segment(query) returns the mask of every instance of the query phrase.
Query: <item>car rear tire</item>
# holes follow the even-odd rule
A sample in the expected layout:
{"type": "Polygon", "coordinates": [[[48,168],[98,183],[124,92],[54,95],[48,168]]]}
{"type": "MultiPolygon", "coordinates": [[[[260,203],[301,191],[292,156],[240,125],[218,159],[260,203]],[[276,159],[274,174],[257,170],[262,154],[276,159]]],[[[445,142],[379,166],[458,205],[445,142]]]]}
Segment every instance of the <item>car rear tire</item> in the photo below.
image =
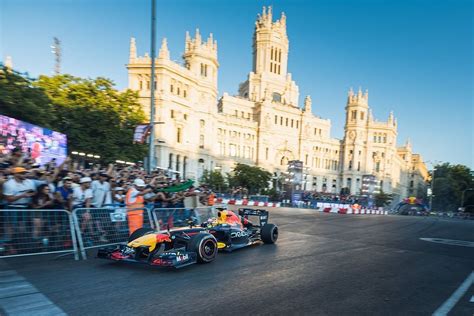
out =
{"type": "Polygon", "coordinates": [[[193,237],[189,243],[188,250],[197,253],[197,261],[200,263],[208,263],[213,261],[216,257],[218,251],[218,247],[216,238],[212,235],[207,233],[199,233],[193,237]]]}
{"type": "Polygon", "coordinates": [[[278,238],[278,228],[276,225],[266,223],[261,229],[261,238],[264,243],[268,244],[272,244],[276,242],[278,238]]]}
{"type": "Polygon", "coordinates": [[[128,241],[129,242],[133,241],[134,240],[147,234],[155,232],[152,229],[148,228],[140,228],[136,230],[129,236],[128,241]]]}

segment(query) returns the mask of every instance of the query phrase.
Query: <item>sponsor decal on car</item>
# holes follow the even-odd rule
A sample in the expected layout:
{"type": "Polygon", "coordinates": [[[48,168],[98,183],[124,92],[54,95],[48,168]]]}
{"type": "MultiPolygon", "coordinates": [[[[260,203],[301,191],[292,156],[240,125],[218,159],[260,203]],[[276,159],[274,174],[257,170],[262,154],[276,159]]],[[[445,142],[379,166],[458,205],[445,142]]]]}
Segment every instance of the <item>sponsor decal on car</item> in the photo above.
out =
{"type": "Polygon", "coordinates": [[[244,231],[239,231],[237,232],[232,232],[231,234],[231,238],[235,238],[246,237],[250,235],[250,232],[244,231]]]}
{"type": "Polygon", "coordinates": [[[189,255],[187,254],[183,254],[181,255],[177,255],[176,258],[177,262],[179,262],[189,260],[189,255]]]}

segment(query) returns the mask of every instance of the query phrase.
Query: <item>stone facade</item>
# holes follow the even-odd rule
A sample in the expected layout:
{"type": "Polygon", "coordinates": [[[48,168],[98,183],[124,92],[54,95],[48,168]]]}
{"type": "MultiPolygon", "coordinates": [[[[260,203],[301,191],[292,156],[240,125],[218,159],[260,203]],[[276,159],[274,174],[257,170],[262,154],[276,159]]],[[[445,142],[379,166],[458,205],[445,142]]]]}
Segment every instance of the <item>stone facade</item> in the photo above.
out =
{"type": "MultiPolygon", "coordinates": [[[[218,100],[218,70],[217,43],[211,34],[205,41],[197,29],[193,38],[186,32],[183,64],[171,60],[165,38],[155,61],[156,73],[156,121],[163,121],[155,127],[157,167],[179,171],[184,177],[199,179],[204,170],[220,170],[228,173],[237,162],[259,166],[278,175],[287,170],[288,160],[302,160],[305,167],[305,181],[303,189],[338,193],[342,187],[348,187],[352,194],[359,194],[361,187],[362,176],[366,174],[377,175],[384,191],[396,194],[400,198],[424,189],[424,184],[427,178],[426,168],[420,156],[412,153],[410,144],[397,149],[397,122],[391,112],[386,122],[376,121],[372,116],[368,102],[368,92],[349,90],[346,108],[345,134],[342,140],[331,137],[331,121],[313,115],[310,95],[305,97],[303,107],[298,106],[299,89],[287,68],[289,45],[286,29],[286,17],[283,13],[274,23],[271,7],[263,9],[255,24],[253,47],[253,68],[246,81],[240,84],[238,95],[234,96],[224,93],[218,100]]],[[[135,41],[132,37],[128,66],[129,88],[138,91],[145,113],[149,114],[151,60],[149,56],[138,57],[135,41]]]]}

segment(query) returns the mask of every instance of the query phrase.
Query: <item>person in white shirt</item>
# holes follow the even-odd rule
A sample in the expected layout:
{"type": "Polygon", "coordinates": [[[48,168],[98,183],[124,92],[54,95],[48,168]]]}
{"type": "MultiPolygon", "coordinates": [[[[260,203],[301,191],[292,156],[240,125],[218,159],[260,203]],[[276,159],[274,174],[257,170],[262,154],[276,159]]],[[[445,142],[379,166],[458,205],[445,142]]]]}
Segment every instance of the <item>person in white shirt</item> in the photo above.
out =
{"type": "MultiPolygon", "coordinates": [[[[91,203],[93,196],[92,190],[90,189],[91,181],[92,181],[90,177],[84,177],[79,180],[80,186],[73,189],[73,193],[72,200],[73,209],[82,208],[91,208],[91,203]]],[[[83,234],[89,233],[90,235],[94,234],[92,217],[90,211],[86,210],[82,215],[81,230],[83,234]]]]}
{"type": "Polygon", "coordinates": [[[22,207],[27,207],[31,202],[31,198],[35,195],[36,191],[36,187],[35,183],[31,180],[26,178],[27,172],[26,168],[20,167],[14,167],[11,171],[14,177],[10,179],[3,184],[3,194],[7,203],[11,206],[22,207]]]}
{"type": "Polygon", "coordinates": [[[89,208],[91,207],[91,203],[93,196],[93,192],[90,188],[91,184],[91,180],[92,181],[90,177],[84,177],[80,179],[80,186],[73,189],[73,199],[72,204],[74,209],[75,208],[82,207],[89,208]]]}
{"type": "Polygon", "coordinates": [[[99,174],[99,180],[92,181],[91,187],[93,194],[92,205],[97,208],[101,208],[104,205],[112,203],[111,190],[109,182],[107,182],[108,178],[108,175],[104,173],[99,174]]]}

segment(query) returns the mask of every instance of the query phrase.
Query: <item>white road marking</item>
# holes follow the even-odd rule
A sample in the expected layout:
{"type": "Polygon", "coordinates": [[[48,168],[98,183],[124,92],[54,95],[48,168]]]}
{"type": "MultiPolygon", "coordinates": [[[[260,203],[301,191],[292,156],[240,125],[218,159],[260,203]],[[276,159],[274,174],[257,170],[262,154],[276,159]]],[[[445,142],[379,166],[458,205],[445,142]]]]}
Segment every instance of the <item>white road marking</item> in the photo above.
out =
{"type": "Polygon", "coordinates": [[[36,289],[32,284],[28,282],[21,276],[12,270],[8,270],[4,271],[0,271],[0,310],[4,311],[6,315],[67,315],[67,314],[36,289]]]}
{"type": "Polygon", "coordinates": [[[450,245],[461,246],[470,247],[474,247],[474,242],[469,241],[457,240],[448,239],[436,238],[420,238],[420,240],[437,243],[445,244],[450,245]]]}
{"type": "Polygon", "coordinates": [[[474,303],[474,295],[473,295],[470,300],[471,303],[474,303]]]}
{"type": "Polygon", "coordinates": [[[468,290],[470,286],[474,284],[474,272],[471,272],[470,274],[454,293],[433,313],[433,316],[444,316],[448,314],[456,304],[468,290]]]}

